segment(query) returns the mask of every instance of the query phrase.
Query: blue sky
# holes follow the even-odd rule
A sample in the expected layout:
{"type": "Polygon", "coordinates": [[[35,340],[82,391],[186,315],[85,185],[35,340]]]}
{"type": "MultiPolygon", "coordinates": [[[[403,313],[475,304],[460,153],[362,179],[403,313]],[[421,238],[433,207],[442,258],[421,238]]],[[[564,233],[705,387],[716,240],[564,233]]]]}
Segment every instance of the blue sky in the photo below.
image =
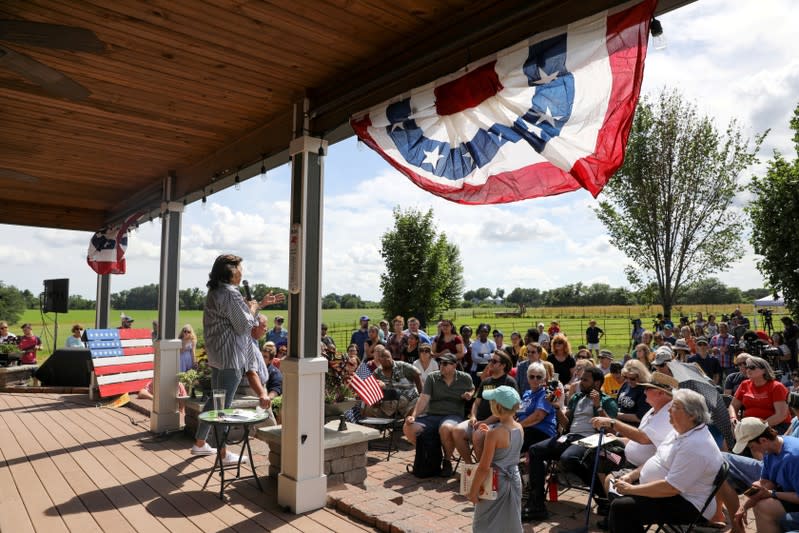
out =
{"type": "MultiPolygon", "coordinates": [[[[592,211],[597,202],[585,191],[503,205],[463,206],[447,202],[418,189],[367,148],[350,139],[332,146],[325,162],[325,187],[323,292],[355,293],[369,299],[379,299],[379,276],[383,269],[379,252],[381,235],[392,226],[392,207],[433,209],[438,228],[461,247],[466,289],[532,287],[546,289],[580,281],[584,283],[605,282],[617,287],[627,285],[623,272],[627,259],[609,244],[606,232],[592,211]]],[[[799,99],[799,60],[794,53],[794,22],[799,19],[799,3],[790,0],[754,2],[727,2],[720,0],[700,0],[661,18],[669,47],[664,51],[649,50],[642,93],[654,94],[663,86],[677,87],[723,130],[730,119],[735,117],[748,135],[772,128],[760,154],[765,162],[775,147],[793,158],[788,122],[799,99]]],[[[204,287],[211,264],[218,253],[231,252],[245,257],[245,278],[252,282],[287,287],[289,194],[288,166],[271,171],[265,180],[257,177],[209,197],[205,208],[198,202],[187,206],[183,220],[181,288],[204,287]]],[[[85,262],[90,233],[0,225],[0,281],[39,293],[44,279],[69,277],[71,293],[94,299],[96,278],[85,262]]],[[[159,281],[160,224],[156,221],[144,224],[130,236],[127,275],[112,277],[112,292],[159,281]]],[[[745,289],[764,285],[746,240],[738,263],[717,276],[725,283],[745,289]]],[[[741,176],[743,182],[764,171],[762,163],[741,176]]],[[[749,195],[742,191],[737,205],[744,205],[749,195]]]]}

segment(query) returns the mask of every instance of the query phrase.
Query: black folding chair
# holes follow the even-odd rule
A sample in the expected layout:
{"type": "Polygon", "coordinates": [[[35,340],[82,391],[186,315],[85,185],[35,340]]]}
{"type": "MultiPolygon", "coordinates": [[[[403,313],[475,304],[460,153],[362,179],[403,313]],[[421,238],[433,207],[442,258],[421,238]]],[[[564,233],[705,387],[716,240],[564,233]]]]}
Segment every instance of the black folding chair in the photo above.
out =
{"type": "Polygon", "coordinates": [[[388,388],[384,390],[384,395],[381,402],[396,402],[396,406],[392,417],[367,417],[359,420],[358,424],[376,429],[381,432],[381,438],[379,443],[370,443],[373,449],[386,450],[387,454],[386,461],[390,460],[391,454],[399,451],[399,447],[395,437],[398,430],[401,432],[404,422],[404,413],[400,413],[398,408],[400,395],[396,389],[388,388]],[[374,445],[379,445],[379,448],[375,448],[374,445]]]}
{"type": "Polygon", "coordinates": [[[670,523],[664,524],[653,524],[657,526],[656,533],[662,531],[669,533],[690,533],[698,526],[700,526],[707,521],[703,515],[710,503],[715,497],[724,482],[728,478],[729,466],[726,461],[722,461],[722,464],[714,479],[712,490],[698,514],[689,524],[674,524],[670,523]]]}

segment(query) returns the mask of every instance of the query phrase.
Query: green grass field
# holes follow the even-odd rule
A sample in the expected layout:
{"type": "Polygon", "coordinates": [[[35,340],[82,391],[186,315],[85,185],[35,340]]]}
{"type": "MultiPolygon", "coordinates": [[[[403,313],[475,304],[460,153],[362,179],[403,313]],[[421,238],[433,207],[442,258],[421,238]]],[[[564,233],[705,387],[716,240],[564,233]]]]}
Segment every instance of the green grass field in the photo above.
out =
{"type": "MultiPolygon", "coordinates": [[[[495,313],[512,312],[513,308],[484,308],[456,309],[444,313],[443,317],[452,319],[457,327],[468,323],[474,330],[479,323],[486,323],[504,332],[509,344],[511,331],[518,331],[523,335],[526,330],[541,321],[548,325],[551,320],[559,320],[562,331],[567,334],[574,347],[584,343],[584,334],[590,319],[595,319],[606,334],[601,344],[619,356],[628,351],[631,328],[630,319],[641,318],[645,327],[651,327],[653,318],[661,309],[657,306],[605,306],[592,307],[527,308],[524,317],[496,317],[495,313]]],[[[345,350],[353,330],[358,327],[358,320],[361,315],[369,315],[375,325],[382,317],[382,309],[334,309],[323,311],[323,321],[329,325],[329,333],[334,339],[339,350],[345,350]]],[[[44,348],[39,357],[40,364],[54,349],[54,314],[43,315],[36,310],[27,310],[17,324],[11,324],[11,331],[17,334],[21,333],[20,324],[30,322],[34,328],[34,333],[43,339],[44,348]]],[[[95,319],[95,310],[76,310],[58,316],[58,347],[63,346],[74,323],[91,328],[95,319]]],[[[734,310],[734,305],[718,306],[683,306],[674,308],[673,317],[678,317],[680,312],[692,318],[698,310],[706,316],[711,313],[719,317],[734,310]]],[[[126,314],[133,317],[135,327],[150,328],[157,315],[156,310],[124,310],[126,314]]],[[[190,323],[202,340],[202,311],[180,311],[180,324],[190,323]]],[[[741,311],[753,321],[755,313],[752,304],[740,304],[741,311]]],[[[277,314],[288,316],[285,311],[265,310],[270,320],[277,314]]],[[[118,325],[119,310],[112,310],[112,326],[118,325]]],[[[784,310],[777,310],[773,319],[774,325],[780,330],[779,314],[784,310]]],[[[427,332],[432,332],[436,329],[431,324],[427,332]]],[[[757,321],[762,327],[762,320],[757,321]]]]}

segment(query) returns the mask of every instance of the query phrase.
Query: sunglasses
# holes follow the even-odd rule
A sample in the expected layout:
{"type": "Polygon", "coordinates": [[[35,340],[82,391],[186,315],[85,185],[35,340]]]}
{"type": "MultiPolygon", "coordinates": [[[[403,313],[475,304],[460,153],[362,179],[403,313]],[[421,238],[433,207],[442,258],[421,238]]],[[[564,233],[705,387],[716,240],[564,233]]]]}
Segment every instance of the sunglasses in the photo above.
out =
{"type": "Polygon", "coordinates": [[[427,348],[423,348],[418,351],[423,352],[431,353],[431,349],[427,348]]]}
{"type": "Polygon", "coordinates": [[[453,365],[456,364],[450,361],[441,361],[439,364],[439,366],[444,366],[453,365]]]}
{"type": "Polygon", "coordinates": [[[544,380],[545,378],[545,376],[537,375],[528,375],[528,380],[544,380]]]}
{"type": "Polygon", "coordinates": [[[749,364],[745,365],[747,370],[750,370],[759,369],[760,367],[756,365],[747,365],[749,364]]]}
{"type": "Polygon", "coordinates": [[[502,364],[502,360],[492,359],[489,362],[489,364],[502,364]]]}

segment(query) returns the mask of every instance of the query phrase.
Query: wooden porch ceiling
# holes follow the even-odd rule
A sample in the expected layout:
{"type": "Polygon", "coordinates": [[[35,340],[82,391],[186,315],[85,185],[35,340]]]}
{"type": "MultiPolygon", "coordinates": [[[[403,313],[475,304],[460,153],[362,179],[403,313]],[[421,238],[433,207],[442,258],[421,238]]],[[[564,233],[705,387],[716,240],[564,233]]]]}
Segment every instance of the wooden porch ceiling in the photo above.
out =
{"type": "MultiPolygon", "coordinates": [[[[265,159],[267,170],[287,162],[294,104],[307,96],[311,106],[311,133],[334,142],[352,134],[346,122],[351,114],[438,77],[540,31],[559,26],[621,3],[617,0],[271,0],[116,1],[14,0],[0,3],[0,186],[5,198],[0,209],[0,223],[94,231],[133,212],[154,210],[160,205],[163,178],[172,173],[176,176],[173,198],[195,201],[205,188],[221,189],[231,180],[211,181],[239,171],[243,180],[255,175],[265,159]]],[[[693,0],[661,0],[659,13],[693,0]]]]}

